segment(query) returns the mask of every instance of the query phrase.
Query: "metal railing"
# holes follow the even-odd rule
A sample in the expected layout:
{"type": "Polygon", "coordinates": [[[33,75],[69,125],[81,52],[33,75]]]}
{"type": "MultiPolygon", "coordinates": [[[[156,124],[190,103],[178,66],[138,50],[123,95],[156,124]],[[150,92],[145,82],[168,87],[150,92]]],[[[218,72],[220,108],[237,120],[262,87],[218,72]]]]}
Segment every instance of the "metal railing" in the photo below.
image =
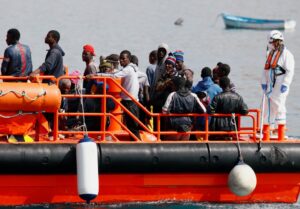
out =
{"type": "MultiPolygon", "coordinates": [[[[60,96],[67,98],[92,98],[101,100],[101,111],[93,113],[73,112],[60,112],[58,110],[52,114],[54,114],[53,133],[54,141],[59,139],[59,134],[84,134],[87,132],[83,130],[59,130],[60,118],[63,117],[70,117],[72,116],[81,117],[85,116],[100,117],[101,125],[100,123],[99,131],[89,131],[86,133],[93,135],[98,135],[100,138],[95,140],[104,140],[106,136],[111,136],[114,141],[123,141],[123,138],[130,136],[134,141],[141,142],[143,141],[139,139],[133,134],[130,131],[119,117],[122,114],[126,113],[138,123],[142,130],[154,135],[159,143],[163,135],[175,135],[179,133],[175,131],[161,131],[161,119],[164,117],[173,117],[188,116],[194,118],[201,117],[205,118],[205,123],[204,130],[195,130],[184,132],[188,134],[201,135],[204,141],[209,141],[209,137],[215,135],[235,135],[236,131],[209,131],[209,117],[231,117],[231,114],[215,114],[211,115],[207,114],[197,114],[193,113],[189,114],[172,114],[152,113],[140,103],[131,96],[121,85],[121,84],[111,77],[103,77],[95,76],[90,79],[104,82],[103,83],[103,95],[79,94],[65,94],[60,96]],[[108,82],[116,88],[119,89],[119,93],[122,92],[132,99],[137,105],[141,111],[144,111],[147,116],[152,118],[157,124],[157,130],[153,130],[143,123],[127,109],[122,104],[119,97],[111,95],[110,90],[106,88],[108,82]],[[111,98],[115,104],[120,107],[121,111],[119,112],[107,112],[106,105],[106,98],[111,98]],[[119,126],[121,130],[107,130],[106,123],[107,117],[109,117],[119,126]]],[[[237,132],[239,136],[244,135],[249,135],[255,142],[259,125],[260,111],[256,109],[251,109],[247,115],[242,115],[238,114],[234,115],[238,118],[237,132]],[[249,118],[251,121],[251,125],[247,127],[241,124],[241,118],[249,118]]],[[[87,79],[83,76],[69,76],[62,76],[56,79],[52,76],[40,76],[39,79],[51,79],[57,86],[61,79],[80,79],[82,80],[87,79]]],[[[0,76],[0,79],[11,80],[16,80],[16,77],[10,76],[0,76]]],[[[19,80],[27,80],[29,77],[20,77],[19,80]]],[[[117,95],[115,91],[113,95],[117,95]]]]}

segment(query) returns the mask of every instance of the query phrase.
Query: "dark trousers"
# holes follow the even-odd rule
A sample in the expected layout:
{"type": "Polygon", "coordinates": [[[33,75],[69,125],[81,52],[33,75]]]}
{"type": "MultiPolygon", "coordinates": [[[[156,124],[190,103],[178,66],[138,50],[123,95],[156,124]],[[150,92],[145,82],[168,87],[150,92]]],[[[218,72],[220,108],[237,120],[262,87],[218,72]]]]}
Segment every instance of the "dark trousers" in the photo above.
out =
{"type": "MultiPolygon", "coordinates": [[[[125,111],[124,113],[124,117],[126,125],[131,132],[138,138],[140,139],[139,126],[137,122],[128,114],[125,111]]],[[[122,100],[121,103],[134,115],[138,118],[139,118],[139,109],[138,107],[133,101],[129,100],[122,100]]]]}

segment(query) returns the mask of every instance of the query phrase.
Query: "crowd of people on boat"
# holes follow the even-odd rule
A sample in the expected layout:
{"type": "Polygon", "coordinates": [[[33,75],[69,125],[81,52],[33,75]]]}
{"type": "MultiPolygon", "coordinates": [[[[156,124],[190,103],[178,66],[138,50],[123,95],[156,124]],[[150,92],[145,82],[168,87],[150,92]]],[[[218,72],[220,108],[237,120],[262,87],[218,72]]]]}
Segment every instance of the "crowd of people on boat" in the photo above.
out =
{"type": "MultiPolygon", "coordinates": [[[[170,51],[168,44],[162,43],[154,50],[149,53],[149,65],[144,73],[139,67],[139,58],[126,49],[118,54],[112,54],[105,57],[101,55],[99,67],[95,62],[96,58],[95,48],[91,44],[83,45],[82,58],[86,65],[83,74],[85,78],[82,85],[82,89],[79,89],[78,79],[61,79],[59,85],[62,94],[78,93],[93,94],[103,94],[104,83],[93,79],[101,76],[117,78],[121,78],[121,85],[129,94],[121,92],[120,96],[122,105],[148,127],[151,117],[137,105],[137,101],[150,111],[157,113],[178,113],[182,114],[193,113],[221,113],[230,114],[234,113],[244,115],[248,114],[248,108],[243,99],[237,92],[237,88],[229,77],[231,69],[230,65],[220,62],[212,69],[204,66],[201,71],[201,80],[197,82],[198,78],[194,78],[194,72],[185,62],[184,52],[180,50],[170,51]]],[[[262,103],[266,109],[265,121],[274,127],[279,123],[285,124],[286,112],[285,103],[294,72],[294,57],[283,44],[283,34],[279,31],[271,31],[268,39],[269,49],[266,64],[263,71],[262,88],[269,102],[262,103]]],[[[30,49],[27,45],[20,43],[20,32],[16,29],[9,29],[6,40],[8,47],[4,52],[4,56],[1,67],[1,75],[21,77],[26,75],[32,81],[38,74],[51,75],[57,78],[66,74],[63,61],[65,53],[59,45],[60,35],[58,31],[54,30],[49,31],[45,38],[45,42],[49,47],[45,60],[37,69],[33,70],[30,49]]],[[[171,117],[161,117],[160,128],[156,120],[153,120],[153,129],[164,131],[172,130],[181,133],[174,136],[162,136],[162,139],[183,140],[190,140],[190,135],[186,133],[192,130],[204,130],[205,124],[205,117],[198,117],[173,116],[171,117]]],[[[63,98],[61,109],[67,112],[75,112],[79,111],[90,112],[100,112],[102,108],[98,98],[86,98],[82,110],[79,104],[79,98],[63,98]]],[[[210,130],[219,131],[234,131],[236,127],[232,122],[232,117],[210,117],[210,130]]],[[[142,126],[124,110],[124,120],[128,128],[137,138],[141,139],[140,132],[142,126]]],[[[90,116],[85,118],[87,130],[95,131],[100,129],[100,118],[90,116]]],[[[67,117],[61,123],[64,129],[72,129],[80,122],[77,117],[67,117]]],[[[107,99],[106,111],[113,111],[116,106],[112,99],[107,99]]],[[[73,71],[70,75],[77,76],[81,75],[80,71],[73,71]]],[[[49,114],[47,118],[52,125],[53,115],[49,114]]],[[[51,79],[42,81],[52,83],[51,79]]],[[[105,85],[108,91],[109,86],[105,85]]],[[[106,125],[109,126],[109,119],[106,125]]]]}

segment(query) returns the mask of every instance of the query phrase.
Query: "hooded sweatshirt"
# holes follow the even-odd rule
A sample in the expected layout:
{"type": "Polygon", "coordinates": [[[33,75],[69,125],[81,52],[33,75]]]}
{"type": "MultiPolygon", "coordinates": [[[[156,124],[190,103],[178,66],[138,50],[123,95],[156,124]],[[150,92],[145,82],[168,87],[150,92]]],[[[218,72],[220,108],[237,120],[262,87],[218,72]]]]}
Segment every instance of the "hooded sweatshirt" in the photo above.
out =
{"type": "Polygon", "coordinates": [[[211,101],[213,100],[214,96],[222,92],[222,91],[221,87],[213,82],[211,77],[209,76],[205,77],[204,76],[203,80],[199,81],[196,86],[193,86],[192,88],[192,92],[197,94],[197,93],[201,92],[206,91],[211,101]]]}
{"type": "Polygon", "coordinates": [[[166,53],[163,59],[159,62],[157,64],[154,74],[154,81],[153,86],[155,87],[157,83],[157,82],[161,76],[161,75],[165,74],[165,60],[167,59],[169,52],[169,48],[167,44],[163,43],[158,46],[158,49],[163,48],[166,50],[166,53]]]}
{"type": "Polygon", "coordinates": [[[46,57],[45,62],[39,67],[40,71],[44,73],[44,75],[52,75],[56,77],[57,78],[63,75],[64,75],[63,57],[65,54],[64,52],[58,44],[57,44],[48,50],[46,57]]]}
{"type": "MultiPolygon", "coordinates": [[[[201,103],[196,94],[192,93],[186,88],[187,89],[183,89],[176,91],[178,92],[173,92],[169,95],[165,104],[163,108],[163,112],[168,113],[179,113],[183,114],[194,113],[203,113],[207,112],[205,106],[201,103]]],[[[187,116],[183,116],[179,117],[171,117],[170,120],[171,129],[181,132],[185,132],[190,130],[193,121],[191,117],[187,116]]]]}

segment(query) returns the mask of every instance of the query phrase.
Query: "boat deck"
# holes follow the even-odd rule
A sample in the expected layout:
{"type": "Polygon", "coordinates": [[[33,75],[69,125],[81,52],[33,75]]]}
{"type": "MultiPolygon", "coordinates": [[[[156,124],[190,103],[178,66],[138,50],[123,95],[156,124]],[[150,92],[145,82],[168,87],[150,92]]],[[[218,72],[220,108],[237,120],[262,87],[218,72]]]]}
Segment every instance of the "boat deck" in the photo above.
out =
{"type": "MultiPolygon", "coordinates": [[[[96,79],[110,86],[109,91],[104,90],[103,95],[88,95],[72,94],[60,95],[66,98],[94,98],[101,99],[111,97],[118,107],[110,113],[106,113],[105,99],[100,113],[64,112],[59,112],[58,109],[50,111],[54,116],[54,125],[51,133],[40,133],[38,115],[45,113],[42,109],[32,114],[33,124],[20,141],[13,132],[16,130],[10,129],[10,133],[2,132],[0,138],[0,205],[16,205],[50,203],[73,203],[84,202],[78,195],[76,168],[76,146],[86,133],[96,142],[98,158],[99,176],[99,196],[93,201],[97,203],[108,203],[162,201],[229,202],[234,203],[281,202],[292,203],[297,201],[300,188],[300,140],[283,137],[265,137],[260,138],[260,111],[252,108],[247,116],[235,115],[238,119],[237,131],[220,131],[214,132],[209,130],[209,117],[231,117],[231,115],[219,114],[210,115],[206,114],[187,114],[191,117],[205,117],[205,130],[194,130],[188,133],[196,137],[188,141],[163,140],[163,135],[173,135],[182,134],[175,131],[161,131],[159,125],[162,117],[183,116],[179,114],[168,114],[152,113],[138,103],[139,107],[158,124],[158,130],[154,130],[139,121],[135,116],[131,114],[140,124],[142,133],[141,139],[136,138],[128,129],[122,121],[122,115],[125,111],[130,114],[120,102],[119,93],[124,90],[119,83],[109,78],[100,77],[96,79]],[[228,174],[241,158],[241,152],[245,163],[249,164],[257,174],[257,187],[251,194],[241,197],[234,194],[228,188],[228,174]],[[100,117],[102,121],[97,131],[67,130],[60,128],[60,117],[79,117],[84,116],[100,117]],[[111,119],[111,124],[107,128],[105,124],[108,115],[111,119]],[[213,135],[220,136],[218,140],[210,140],[213,135]]],[[[13,119],[3,123],[5,128],[11,122],[17,122],[13,119]]],[[[31,112],[22,110],[21,117],[31,112]]],[[[74,76],[65,76],[60,78],[79,78],[74,76]]],[[[19,89],[21,95],[28,89],[19,89]]],[[[36,98],[32,93],[29,98],[36,98]]]]}

